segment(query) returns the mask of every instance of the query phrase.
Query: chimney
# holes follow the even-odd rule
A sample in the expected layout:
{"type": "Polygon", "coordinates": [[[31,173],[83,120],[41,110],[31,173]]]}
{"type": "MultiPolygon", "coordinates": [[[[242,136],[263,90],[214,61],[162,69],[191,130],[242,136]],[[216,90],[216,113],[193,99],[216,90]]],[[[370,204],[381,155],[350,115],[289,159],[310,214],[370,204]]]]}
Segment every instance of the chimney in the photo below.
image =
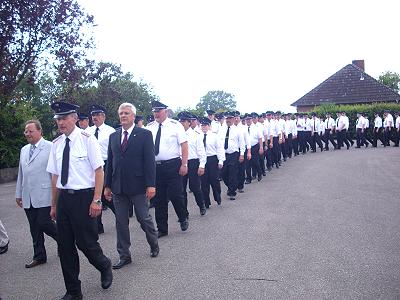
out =
{"type": "Polygon", "coordinates": [[[354,65],[361,69],[361,70],[365,72],[365,67],[364,60],[353,60],[352,63],[354,65]]]}

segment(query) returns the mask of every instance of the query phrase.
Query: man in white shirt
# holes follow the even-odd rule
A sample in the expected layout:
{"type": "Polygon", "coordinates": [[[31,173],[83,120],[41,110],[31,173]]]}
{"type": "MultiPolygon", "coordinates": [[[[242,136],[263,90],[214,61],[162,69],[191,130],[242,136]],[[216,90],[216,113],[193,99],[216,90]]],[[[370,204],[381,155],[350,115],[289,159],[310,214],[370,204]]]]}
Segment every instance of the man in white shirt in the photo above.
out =
{"type": "Polygon", "coordinates": [[[374,126],[373,131],[373,146],[371,146],[377,148],[377,140],[379,139],[386,148],[386,145],[382,137],[382,128],[383,126],[382,119],[379,115],[379,113],[375,112],[374,126]]]}
{"type": "Polygon", "coordinates": [[[247,116],[246,121],[246,125],[245,127],[249,135],[250,139],[250,143],[251,159],[246,166],[246,183],[251,183],[253,175],[257,176],[258,181],[261,181],[262,177],[262,173],[261,168],[259,162],[259,155],[262,155],[263,151],[262,140],[262,133],[259,127],[254,122],[255,118],[257,118],[257,114],[252,112],[251,116],[247,116]]]}
{"type": "Polygon", "coordinates": [[[396,112],[394,113],[395,117],[395,143],[394,147],[399,147],[400,131],[400,119],[399,112],[396,112]]]}
{"type": "Polygon", "coordinates": [[[200,122],[202,131],[202,140],[205,148],[207,159],[204,175],[200,177],[201,181],[201,188],[206,208],[209,208],[211,204],[210,197],[210,185],[212,190],[214,199],[218,205],[221,205],[221,188],[219,178],[219,172],[222,168],[225,160],[225,153],[222,142],[218,137],[211,129],[211,120],[208,118],[200,118],[200,122]]]}
{"type": "Polygon", "coordinates": [[[105,256],[98,242],[97,217],[101,212],[102,208],[101,195],[104,181],[103,162],[99,144],[95,137],[84,131],[76,126],[78,106],[64,102],[55,102],[51,106],[55,113],[56,122],[61,135],[53,141],[46,171],[52,174],[52,203],[50,213],[51,218],[56,220],[59,255],[66,289],[66,293],[63,299],[82,299],[81,283],[79,279],[80,268],[77,248],[83,252],[90,262],[101,274],[101,285],[104,290],[111,286],[113,278],[110,259],[105,256]]]}
{"type": "Polygon", "coordinates": [[[360,146],[365,144],[365,134],[364,136],[365,128],[365,119],[362,115],[361,113],[357,113],[357,117],[356,128],[357,138],[356,142],[357,144],[356,148],[360,148],[362,147],[360,146]]]}
{"type": "Polygon", "coordinates": [[[306,148],[305,131],[305,117],[302,115],[304,114],[299,113],[297,116],[296,120],[296,124],[298,139],[299,148],[299,152],[302,152],[303,156],[306,152],[306,148]]]}
{"type": "Polygon", "coordinates": [[[225,184],[228,188],[227,194],[230,200],[235,200],[237,187],[238,187],[238,164],[244,160],[245,148],[245,144],[242,133],[241,133],[239,128],[233,124],[234,112],[225,112],[226,122],[226,127],[220,127],[219,138],[223,141],[224,145],[226,159],[222,170],[222,178],[225,184]]]}
{"type": "Polygon", "coordinates": [[[179,121],[184,128],[187,135],[188,145],[188,172],[183,178],[183,190],[184,202],[187,214],[189,217],[189,213],[187,207],[188,203],[187,194],[187,186],[189,182],[189,188],[192,192],[194,196],[196,202],[200,210],[200,213],[202,216],[206,214],[206,209],[202,192],[201,191],[201,185],[200,178],[204,173],[206,161],[206,154],[203,142],[201,138],[202,134],[197,133],[191,126],[194,116],[188,112],[180,112],[178,115],[179,121]]]}
{"type": "Polygon", "coordinates": [[[208,109],[210,110],[206,110],[207,116],[207,117],[210,121],[212,133],[213,132],[217,134],[218,134],[219,127],[221,126],[219,122],[216,119],[216,112],[214,110],[208,109]]]}
{"type": "Polygon", "coordinates": [[[394,122],[393,117],[390,112],[389,110],[385,110],[384,113],[384,120],[383,124],[384,136],[384,143],[386,146],[390,146],[390,142],[391,140],[394,141],[392,137],[392,130],[394,126],[394,122]]]}
{"type": "MultiPolygon", "coordinates": [[[[104,163],[104,173],[106,173],[107,158],[107,154],[109,141],[109,136],[116,131],[114,128],[106,124],[105,125],[106,114],[106,110],[104,106],[94,104],[89,108],[92,119],[94,125],[86,129],[87,132],[95,137],[99,143],[102,156],[104,163]]],[[[103,210],[109,207],[115,216],[115,209],[113,201],[107,201],[104,196],[104,192],[103,190],[101,199],[102,203],[103,210]]],[[[99,234],[104,233],[104,227],[102,221],[102,213],[98,218],[98,228],[99,234]]]]}
{"type": "Polygon", "coordinates": [[[319,135],[320,127],[320,121],[315,112],[312,112],[312,119],[310,120],[311,126],[311,144],[312,152],[316,153],[316,147],[317,143],[320,149],[322,153],[323,150],[323,146],[319,135]]]}
{"type": "Polygon", "coordinates": [[[172,203],[180,223],[181,230],[186,231],[189,226],[184,203],[182,183],[182,176],[186,175],[188,171],[188,147],[187,136],[182,125],[178,121],[168,118],[166,105],[158,101],[152,101],[152,108],[155,120],[147,125],[146,129],[152,131],[155,148],[156,174],[156,189],[155,214],[158,231],[158,237],[168,236],[168,207],[169,199],[172,203]]]}
{"type": "Polygon", "coordinates": [[[344,141],[346,144],[350,143],[352,147],[354,144],[354,142],[352,138],[350,133],[349,128],[350,125],[348,115],[347,117],[346,112],[343,111],[342,114],[344,116],[345,124],[345,136],[344,141]]]}
{"type": "Polygon", "coordinates": [[[258,121],[256,124],[259,128],[262,134],[262,144],[263,154],[259,155],[259,162],[261,169],[262,175],[265,176],[266,176],[266,168],[265,164],[266,158],[265,143],[265,136],[267,133],[267,125],[265,121],[266,115],[267,114],[263,113],[259,115],[258,121]]]}
{"type": "Polygon", "coordinates": [[[282,143],[282,134],[281,128],[279,124],[279,122],[272,114],[272,117],[270,121],[271,129],[270,134],[272,138],[270,141],[269,147],[272,149],[273,157],[273,163],[278,170],[279,168],[279,148],[282,143]]]}
{"type": "Polygon", "coordinates": [[[267,111],[266,113],[266,117],[265,122],[264,120],[266,130],[265,131],[265,135],[264,140],[265,138],[265,143],[264,150],[266,154],[267,166],[267,170],[271,172],[273,165],[273,154],[272,150],[273,138],[271,134],[271,128],[272,116],[273,112],[271,111],[267,111]],[[271,148],[270,146],[271,143],[271,148]]]}
{"type": "Polygon", "coordinates": [[[348,123],[346,120],[345,112],[341,112],[340,115],[340,116],[337,121],[337,125],[336,129],[337,135],[337,140],[338,148],[336,148],[340,150],[342,146],[343,148],[344,143],[346,144],[347,148],[348,151],[350,147],[350,144],[346,137],[346,133],[347,131],[346,127],[348,123]]]}
{"type": "Polygon", "coordinates": [[[324,135],[325,143],[325,150],[328,151],[329,151],[329,141],[331,142],[335,150],[337,147],[337,145],[333,137],[333,133],[335,129],[335,120],[331,117],[331,113],[327,113],[326,115],[326,119],[324,123],[324,127],[325,131],[324,135]]]}
{"type": "Polygon", "coordinates": [[[241,120],[240,112],[236,111],[234,111],[234,124],[240,131],[243,137],[245,144],[245,151],[244,160],[241,162],[239,162],[238,173],[238,185],[237,190],[240,194],[244,192],[244,183],[248,184],[250,182],[247,182],[246,177],[246,171],[247,165],[250,165],[251,155],[250,136],[247,128],[245,119],[241,120]]]}

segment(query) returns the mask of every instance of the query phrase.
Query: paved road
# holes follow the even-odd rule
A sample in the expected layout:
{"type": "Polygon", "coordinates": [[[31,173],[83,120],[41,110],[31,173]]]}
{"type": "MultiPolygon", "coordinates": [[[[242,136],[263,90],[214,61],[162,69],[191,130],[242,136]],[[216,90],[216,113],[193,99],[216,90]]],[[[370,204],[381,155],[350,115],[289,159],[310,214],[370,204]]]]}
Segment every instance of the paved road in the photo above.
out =
{"type": "MultiPolygon", "coordinates": [[[[100,288],[99,274],[81,254],[81,278],[85,299],[313,299],[400,299],[400,208],[399,185],[400,151],[395,148],[378,148],[309,154],[291,159],[279,170],[274,169],[263,181],[246,186],[246,192],[235,201],[224,200],[222,207],[212,206],[205,217],[200,216],[192,198],[190,210],[190,230],[181,233],[175,214],[171,209],[169,236],[159,240],[161,251],[158,258],[150,258],[144,235],[134,219],[130,225],[133,243],[133,264],[114,272],[114,282],[111,288],[105,291],[100,288]]],[[[57,299],[64,294],[64,285],[54,242],[49,237],[46,241],[48,252],[48,263],[31,270],[24,269],[24,264],[30,260],[32,248],[28,225],[24,212],[16,207],[13,200],[15,184],[0,184],[0,217],[7,229],[11,238],[10,248],[7,254],[0,256],[0,296],[4,299],[57,299]]],[[[115,249],[116,237],[112,212],[107,211],[104,218],[106,233],[99,238],[105,252],[114,262],[118,257],[115,249]]]]}

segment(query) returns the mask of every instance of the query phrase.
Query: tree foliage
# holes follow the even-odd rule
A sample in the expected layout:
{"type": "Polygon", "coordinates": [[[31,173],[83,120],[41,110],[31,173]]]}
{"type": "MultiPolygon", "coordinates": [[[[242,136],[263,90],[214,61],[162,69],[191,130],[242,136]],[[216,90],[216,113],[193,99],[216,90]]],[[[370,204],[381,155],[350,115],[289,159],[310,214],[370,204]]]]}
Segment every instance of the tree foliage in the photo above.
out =
{"type": "Polygon", "coordinates": [[[385,85],[389,87],[398,93],[400,88],[400,76],[398,73],[389,71],[387,71],[385,72],[379,76],[378,81],[385,85]]]}
{"type": "Polygon", "coordinates": [[[89,27],[93,26],[93,17],[85,13],[76,0],[66,0],[62,1],[54,0],[2,0],[0,6],[0,105],[4,106],[12,97],[19,84],[24,80],[28,83],[33,84],[37,75],[38,65],[51,63],[58,71],[62,78],[73,77],[75,67],[80,60],[84,60],[86,49],[93,47],[92,36],[86,34],[89,27]]]}
{"type": "Polygon", "coordinates": [[[206,95],[201,98],[199,103],[196,105],[196,109],[200,114],[204,114],[208,110],[221,111],[232,110],[236,109],[237,104],[235,100],[235,96],[229,93],[222,91],[209,91],[206,95]]]}

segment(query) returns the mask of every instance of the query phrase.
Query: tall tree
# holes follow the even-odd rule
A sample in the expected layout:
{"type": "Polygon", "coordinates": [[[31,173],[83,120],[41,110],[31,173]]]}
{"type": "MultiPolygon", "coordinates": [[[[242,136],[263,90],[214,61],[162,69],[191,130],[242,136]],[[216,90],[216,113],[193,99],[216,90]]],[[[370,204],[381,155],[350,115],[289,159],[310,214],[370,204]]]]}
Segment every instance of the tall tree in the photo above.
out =
{"type": "Polygon", "coordinates": [[[216,111],[228,110],[232,110],[235,109],[237,104],[235,100],[235,96],[229,93],[222,91],[209,91],[206,95],[201,98],[199,103],[196,106],[196,110],[204,114],[205,111],[210,109],[216,111]]]}
{"type": "Polygon", "coordinates": [[[38,65],[52,63],[61,72],[69,69],[85,56],[86,48],[93,48],[93,41],[89,29],[93,24],[93,17],[84,12],[76,0],[1,0],[0,6],[0,105],[4,107],[13,96],[14,91],[21,82],[26,79],[33,83],[37,73],[38,65]]]}
{"type": "Polygon", "coordinates": [[[389,71],[387,71],[385,72],[379,76],[378,81],[389,87],[398,93],[400,88],[400,76],[398,73],[389,71]]]}

